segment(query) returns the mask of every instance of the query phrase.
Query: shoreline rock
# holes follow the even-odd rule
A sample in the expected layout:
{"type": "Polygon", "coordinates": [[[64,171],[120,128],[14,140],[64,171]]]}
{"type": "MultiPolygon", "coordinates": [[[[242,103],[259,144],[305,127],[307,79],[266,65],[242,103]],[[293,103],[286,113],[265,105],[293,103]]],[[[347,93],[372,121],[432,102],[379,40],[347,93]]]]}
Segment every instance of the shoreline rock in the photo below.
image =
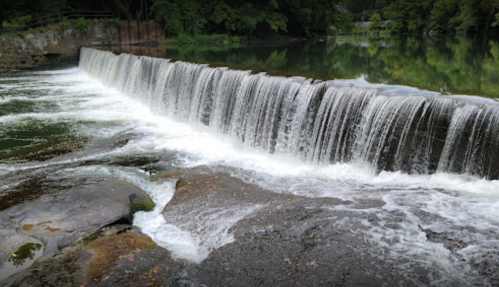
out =
{"type": "Polygon", "coordinates": [[[27,243],[40,243],[44,245],[44,251],[42,259],[47,259],[59,253],[61,248],[69,245],[76,239],[86,235],[94,233],[101,228],[115,223],[124,222],[131,223],[131,213],[141,210],[151,210],[155,203],[141,190],[123,181],[115,179],[108,179],[97,183],[79,186],[66,190],[42,196],[34,200],[16,205],[0,212],[0,261],[2,265],[23,245],[27,243]]]}
{"type": "MultiPolygon", "coordinates": [[[[166,221],[191,234],[199,246],[200,260],[196,262],[175,259],[175,253],[160,247],[149,238],[129,224],[113,224],[79,240],[49,259],[39,260],[31,267],[0,282],[6,286],[38,285],[93,286],[323,286],[429,286],[438,281],[443,286],[465,285],[478,286],[484,282],[497,283],[492,275],[485,274],[472,282],[465,278],[447,277],[446,270],[422,264],[418,261],[391,256],[391,246],[381,244],[373,237],[372,228],[387,228],[397,230],[406,215],[383,210],[384,202],[380,200],[359,200],[355,202],[336,198],[313,198],[273,192],[248,183],[225,172],[220,172],[208,167],[201,167],[181,171],[177,170],[150,178],[159,183],[166,180],[176,181],[176,190],[172,199],[165,207],[163,213],[166,221]]],[[[24,235],[36,228],[33,224],[18,234],[24,235]]],[[[425,229],[427,236],[441,236],[425,229]]]]}

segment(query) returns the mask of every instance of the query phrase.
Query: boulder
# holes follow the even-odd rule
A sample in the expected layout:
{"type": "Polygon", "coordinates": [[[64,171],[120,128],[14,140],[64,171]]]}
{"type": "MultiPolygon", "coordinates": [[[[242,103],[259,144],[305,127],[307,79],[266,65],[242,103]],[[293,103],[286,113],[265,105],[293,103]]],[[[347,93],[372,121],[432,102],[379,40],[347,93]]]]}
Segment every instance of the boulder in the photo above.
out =
{"type": "Polygon", "coordinates": [[[154,204],[148,196],[141,190],[126,182],[116,179],[108,179],[97,183],[79,186],[71,189],[44,195],[34,200],[16,205],[0,212],[0,267],[24,244],[41,242],[44,246],[43,257],[48,258],[58,253],[62,247],[70,245],[74,240],[84,235],[93,233],[105,226],[118,222],[130,222],[132,213],[141,210],[151,210],[154,204]]]}

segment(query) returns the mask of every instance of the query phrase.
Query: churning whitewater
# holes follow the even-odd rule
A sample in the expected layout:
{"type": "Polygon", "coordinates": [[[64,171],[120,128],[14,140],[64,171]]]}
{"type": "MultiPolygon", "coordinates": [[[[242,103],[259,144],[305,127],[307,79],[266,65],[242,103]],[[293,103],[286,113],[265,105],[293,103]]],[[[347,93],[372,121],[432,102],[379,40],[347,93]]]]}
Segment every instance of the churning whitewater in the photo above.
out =
{"type": "Polygon", "coordinates": [[[114,87],[124,94],[138,100],[157,114],[169,116],[181,122],[207,125],[214,133],[226,135],[244,144],[274,154],[282,154],[319,165],[327,165],[333,163],[357,163],[369,166],[374,172],[387,171],[400,171],[412,174],[432,174],[438,172],[473,175],[488,179],[499,179],[499,151],[499,107],[491,101],[462,97],[450,97],[408,88],[377,85],[350,87],[349,81],[317,81],[297,77],[287,78],[207,66],[127,54],[115,55],[110,52],[82,47],[80,67],[93,77],[100,79],[108,86],[114,87]]]}
{"type": "MultiPolygon", "coordinates": [[[[376,218],[373,222],[360,218],[331,220],[336,228],[355,232],[382,251],[373,251],[383,261],[408,262],[398,267],[413,271],[422,265],[459,285],[488,284],[476,266],[496,266],[499,261],[499,183],[498,152],[499,109],[494,101],[475,97],[444,96],[407,87],[369,84],[360,80],[316,81],[298,77],[286,78],[180,62],[82,48],[79,69],[21,73],[21,78],[1,78],[4,98],[0,99],[0,104],[22,102],[26,108],[15,113],[7,111],[0,116],[6,138],[20,129],[41,127],[52,131],[82,134],[98,143],[132,134],[124,144],[110,149],[97,147],[48,161],[4,161],[0,163],[0,189],[21,183],[23,176],[46,174],[51,178],[95,178],[120,177],[148,192],[156,203],[155,211],[137,213],[133,221],[156,242],[170,250],[175,257],[200,262],[214,250],[234,240],[230,231],[231,225],[263,207],[253,206],[194,215],[200,230],[191,229],[188,222],[169,222],[161,212],[174,194],[174,186],[169,181],[159,185],[146,176],[149,170],[140,170],[128,161],[144,158],[158,166],[186,168],[205,165],[274,191],[313,198],[332,197],[355,202],[383,202],[381,208],[357,209],[348,204],[330,207],[376,218]],[[459,241],[461,247],[450,250],[443,242],[429,240],[427,234],[437,234],[459,241]],[[356,230],[353,221],[364,227],[364,231],[356,230]]],[[[440,280],[430,278],[431,284],[439,286],[440,280]]]]}

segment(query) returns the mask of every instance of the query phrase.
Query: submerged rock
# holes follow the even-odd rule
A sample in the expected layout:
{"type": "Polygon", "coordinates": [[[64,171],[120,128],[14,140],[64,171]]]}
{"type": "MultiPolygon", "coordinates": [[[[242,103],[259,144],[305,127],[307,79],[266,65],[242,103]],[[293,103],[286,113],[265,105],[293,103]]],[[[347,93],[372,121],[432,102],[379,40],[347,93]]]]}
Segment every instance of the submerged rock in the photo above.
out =
{"type": "Polygon", "coordinates": [[[44,244],[44,258],[48,258],[60,252],[61,248],[69,245],[76,239],[87,234],[93,233],[105,226],[119,222],[130,222],[132,213],[141,210],[151,210],[154,204],[148,196],[141,190],[123,181],[115,179],[108,179],[98,183],[80,186],[56,193],[44,195],[35,200],[17,205],[0,212],[0,267],[23,245],[27,243],[44,244]]]}

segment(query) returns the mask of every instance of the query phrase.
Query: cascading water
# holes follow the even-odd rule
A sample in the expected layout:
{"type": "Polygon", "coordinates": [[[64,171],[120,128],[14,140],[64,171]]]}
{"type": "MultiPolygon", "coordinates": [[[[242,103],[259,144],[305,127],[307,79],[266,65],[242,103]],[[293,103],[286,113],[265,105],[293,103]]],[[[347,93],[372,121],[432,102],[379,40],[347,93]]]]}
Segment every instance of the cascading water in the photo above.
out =
{"type": "Polygon", "coordinates": [[[80,66],[92,76],[147,105],[154,112],[171,116],[184,122],[205,124],[215,131],[237,138],[246,145],[262,149],[270,153],[281,153],[322,165],[339,162],[356,162],[367,163],[375,171],[402,171],[410,173],[427,174],[438,172],[465,173],[489,179],[499,179],[499,168],[492,163],[499,161],[498,143],[499,107],[494,104],[483,105],[443,96],[427,95],[405,95],[394,90],[381,91],[374,88],[358,88],[335,84],[331,81],[312,81],[297,77],[287,78],[269,76],[263,73],[254,75],[247,71],[235,71],[225,68],[213,68],[203,65],[122,54],[118,56],[110,52],[82,47],[80,66]]]}
{"type": "MultiPolygon", "coordinates": [[[[121,178],[139,187],[149,194],[156,204],[154,211],[135,213],[132,223],[177,258],[203,264],[241,243],[237,230],[243,227],[262,235],[261,230],[247,224],[262,214],[286,209],[290,216],[299,220],[285,228],[284,232],[308,230],[301,223],[315,225],[318,218],[332,233],[331,241],[321,241],[320,248],[330,244],[332,256],[346,244],[359,251],[357,258],[365,260],[364,254],[373,254],[373,265],[387,264],[409,278],[421,273],[423,286],[498,286],[499,278],[494,271],[499,265],[499,187],[497,161],[499,118],[497,102],[483,98],[441,95],[408,87],[370,84],[360,79],[352,80],[317,81],[298,77],[277,77],[243,71],[123,54],[118,56],[108,52],[83,48],[79,68],[44,71],[22,71],[0,74],[0,207],[29,199],[19,195],[25,186],[46,192],[77,184],[85,184],[111,177],[121,178]],[[227,188],[229,201],[220,201],[210,197],[198,197],[197,206],[168,205],[175,193],[175,184],[162,176],[174,170],[185,172],[185,176],[228,174],[251,186],[267,190],[261,197],[246,188],[248,198],[257,199],[254,204],[240,199],[239,186],[227,188]],[[336,241],[336,234],[349,234],[366,243],[366,247],[336,241]],[[72,143],[82,147],[71,151],[65,151],[72,143]],[[267,194],[282,199],[267,202],[267,194]],[[326,213],[309,213],[319,207],[326,213]]],[[[275,236],[276,225],[262,221],[266,234],[275,236]]],[[[302,257],[295,256],[303,266],[316,267],[302,257]]],[[[315,228],[297,238],[313,238],[315,228]]],[[[0,258],[0,279],[4,274],[1,266],[6,261],[0,258]]]]}

